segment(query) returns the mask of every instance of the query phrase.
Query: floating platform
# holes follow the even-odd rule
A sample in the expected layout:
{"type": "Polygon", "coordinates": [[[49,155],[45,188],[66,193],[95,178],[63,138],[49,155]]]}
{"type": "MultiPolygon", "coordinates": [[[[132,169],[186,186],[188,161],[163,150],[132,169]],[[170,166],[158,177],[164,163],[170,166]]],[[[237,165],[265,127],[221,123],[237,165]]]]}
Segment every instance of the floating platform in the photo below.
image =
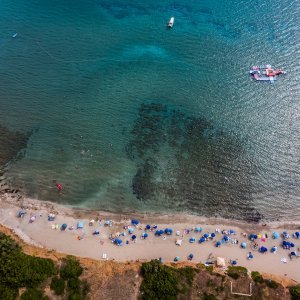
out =
{"type": "Polygon", "coordinates": [[[283,76],[287,74],[286,71],[284,71],[281,69],[274,70],[271,65],[267,64],[268,65],[260,65],[251,67],[249,73],[256,81],[267,81],[272,83],[276,81],[278,77],[282,75],[283,76]]]}

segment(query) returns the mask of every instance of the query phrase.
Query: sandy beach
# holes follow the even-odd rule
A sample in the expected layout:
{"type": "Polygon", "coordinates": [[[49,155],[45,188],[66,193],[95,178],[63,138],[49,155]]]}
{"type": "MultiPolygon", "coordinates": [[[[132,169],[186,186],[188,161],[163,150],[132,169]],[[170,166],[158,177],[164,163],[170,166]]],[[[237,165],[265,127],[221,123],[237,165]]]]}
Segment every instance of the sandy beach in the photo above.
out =
{"type": "Polygon", "coordinates": [[[194,254],[193,262],[205,263],[209,255],[214,258],[223,256],[229,266],[231,260],[236,260],[237,264],[245,267],[252,271],[258,271],[262,273],[268,273],[292,279],[296,282],[300,282],[300,257],[289,259],[289,252],[294,251],[299,253],[300,239],[296,239],[291,235],[299,228],[299,223],[282,224],[278,223],[266,224],[252,224],[238,223],[230,220],[206,219],[194,216],[147,216],[111,214],[97,211],[90,212],[66,207],[47,202],[23,198],[18,200],[15,194],[2,194],[1,198],[0,221],[2,225],[11,229],[27,243],[68,254],[100,260],[106,259],[123,262],[128,261],[141,261],[160,258],[165,262],[172,262],[177,255],[182,262],[187,260],[189,254],[194,254]],[[274,231],[281,233],[286,230],[291,236],[287,241],[294,243],[295,247],[290,250],[281,248],[282,238],[273,239],[272,235],[274,231]],[[252,233],[268,238],[257,238],[256,243],[260,246],[264,246],[269,250],[265,255],[251,248],[251,242],[247,236],[252,233]],[[146,224],[157,225],[157,229],[171,228],[173,231],[172,235],[155,236],[154,231],[145,230],[146,224]],[[215,247],[216,241],[222,240],[223,234],[215,230],[233,230],[234,234],[229,235],[230,239],[219,247],[215,247]],[[118,235],[123,233],[126,235],[119,238],[124,242],[122,246],[115,245],[111,240],[111,235],[118,235]],[[206,233],[215,233],[215,237],[200,244],[198,240],[206,233]],[[16,217],[21,206],[25,208],[26,212],[25,216],[21,218],[16,217]],[[48,213],[55,213],[55,221],[48,221],[48,213]],[[131,219],[137,219],[141,222],[136,227],[131,224],[131,219]],[[112,226],[104,226],[105,220],[112,220],[112,226]],[[279,249],[274,254],[269,251],[274,245],[279,249]],[[141,239],[141,235],[145,232],[149,233],[147,239],[141,239]],[[255,257],[248,261],[247,256],[250,251],[255,257]],[[182,239],[182,246],[174,244],[177,239],[182,239]],[[78,221],[83,223],[83,229],[77,229],[78,221]],[[62,224],[66,223],[67,227],[65,231],[60,230],[62,224]],[[195,227],[202,227],[202,232],[195,232],[195,227]],[[191,237],[195,237],[196,243],[188,242],[191,237]],[[240,248],[243,241],[247,244],[245,249],[240,248]],[[91,219],[95,220],[94,225],[88,226],[91,219]],[[94,230],[99,230],[100,235],[93,235],[94,230]],[[35,216],[34,222],[29,222],[31,216],[35,216]],[[135,241],[131,241],[133,234],[137,237],[135,241]],[[129,227],[134,232],[129,234],[129,227]]]}

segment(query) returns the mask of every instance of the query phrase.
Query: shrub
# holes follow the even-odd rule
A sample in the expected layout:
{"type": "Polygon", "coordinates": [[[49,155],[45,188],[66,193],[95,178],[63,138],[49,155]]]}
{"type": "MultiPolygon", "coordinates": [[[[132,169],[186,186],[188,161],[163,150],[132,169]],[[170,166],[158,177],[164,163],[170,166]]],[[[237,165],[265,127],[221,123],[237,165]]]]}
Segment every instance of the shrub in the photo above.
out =
{"type": "Polygon", "coordinates": [[[73,257],[69,256],[63,260],[63,262],[62,266],[60,270],[60,274],[61,278],[65,279],[65,280],[73,278],[77,278],[82,274],[83,270],[78,261],[73,257]]]}
{"type": "Polygon", "coordinates": [[[29,288],[21,295],[20,300],[43,300],[48,299],[48,297],[44,297],[42,292],[41,291],[34,288],[29,288]]]}
{"type": "Polygon", "coordinates": [[[213,266],[211,265],[209,266],[205,266],[206,271],[208,271],[211,275],[213,272],[213,266]]]}
{"type": "Polygon", "coordinates": [[[22,252],[20,247],[9,237],[1,233],[0,238],[0,284],[13,288],[24,287],[35,287],[49,277],[53,275],[55,271],[55,267],[53,261],[49,259],[45,259],[31,256],[27,255],[22,252]]]}
{"type": "Polygon", "coordinates": [[[72,278],[68,280],[68,286],[67,288],[70,293],[75,292],[80,293],[81,290],[80,281],[78,278],[72,278]]]}
{"type": "Polygon", "coordinates": [[[300,285],[296,285],[298,286],[293,286],[289,288],[290,293],[292,297],[292,300],[300,300],[300,285]]]}
{"type": "Polygon", "coordinates": [[[259,272],[255,271],[253,271],[252,273],[251,271],[251,276],[253,281],[257,283],[263,283],[264,281],[263,277],[262,276],[259,272]]]}
{"type": "Polygon", "coordinates": [[[203,298],[201,299],[206,300],[216,300],[216,299],[215,295],[211,294],[204,293],[203,298]]]}
{"type": "Polygon", "coordinates": [[[85,280],[83,280],[82,283],[82,293],[83,297],[87,296],[88,293],[90,289],[90,287],[87,281],[85,280]]]}
{"type": "Polygon", "coordinates": [[[270,279],[266,279],[268,280],[264,280],[264,281],[269,288],[276,289],[279,285],[278,283],[270,279]]]}
{"type": "Polygon", "coordinates": [[[246,268],[238,266],[229,266],[227,271],[227,275],[234,279],[238,279],[241,275],[243,276],[247,276],[248,272],[246,268]]]}
{"type": "Polygon", "coordinates": [[[62,278],[58,278],[57,276],[55,277],[53,277],[51,283],[50,288],[54,291],[56,295],[62,295],[64,294],[65,286],[65,282],[62,278]]]}
{"type": "Polygon", "coordinates": [[[0,285],[0,291],[1,299],[4,300],[12,300],[16,299],[16,298],[18,294],[18,289],[14,288],[11,288],[7,286],[4,286],[0,285]]]}
{"type": "Polygon", "coordinates": [[[178,277],[176,272],[173,268],[166,266],[162,265],[158,260],[152,260],[149,262],[143,263],[141,268],[141,272],[144,279],[141,285],[140,289],[142,293],[142,299],[176,299],[179,292],[179,290],[177,286],[179,282],[178,277]]]}

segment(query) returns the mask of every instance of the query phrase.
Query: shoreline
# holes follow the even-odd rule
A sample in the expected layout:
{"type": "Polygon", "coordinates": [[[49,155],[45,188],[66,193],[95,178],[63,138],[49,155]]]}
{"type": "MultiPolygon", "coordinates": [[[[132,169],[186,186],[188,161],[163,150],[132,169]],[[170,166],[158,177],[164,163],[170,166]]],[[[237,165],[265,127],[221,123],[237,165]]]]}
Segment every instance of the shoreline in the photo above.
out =
{"type": "MultiPolygon", "coordinates": [[[[272,274],[300,282],[300,258],[290,260],[288,254],[291,252],[280,247],[281,239],[275,240],[271,239],[272,231],[275,230],[281,233],[285,230],[290,230],[291,234],[299,228],[300,222],[278,222],[268,223],[265,227],[260,224],[251,224],[224,219],[208,218],[184,215],[162,215],[136,214],[117,214],[105,212],[80,210],[58,204],[25,198],[19,199],[13,194],[1,194],[0,199],[0,222],[4,227],[9,228],[24,241],[29,244],[62,253],[99,260],[103,260],[104,254],[106,254],[106,260],[113,260],[119,262],[146,261],[161,257],[164,262],[172,262],[176,256],[180,256],[180,261],[186,261],[190,253],[194,254],[193,262],[204,263],[211,252],[214,257],[224,257],[228,266],[231,260],[237,260],[238,264],[247,268],[252,271],[272,274]],[[248,261],[247,254],[252,250],[250,240],[241,233],[256,233],[267,234],[268,238],[264,241],[259,241],[260,246],[265,246],[269,249],[275,245],[279,247],[276,255],[269,252],[265,255],[254,251],[254,259],[248,261]],[[231,240],[238,240],[239,244],[229,243],[223,245],[219,248],[215,247],[215,241],[223,237],[216,232],[216,239],[200,244],[197,241],[205,232],[212,233],[217,228],[229,230],[233,229],[235,233],[231,240]],[[159,229],[173,228],[173,235],[154,236],[154,232],[149,231],[149,237],[145,240],[140,238],[147,223],[157,225],[159,229]],[[112,243],[110,239],[111,234],[117,234],[125,231],[126,236],[122,237],[123,246],[119,247],[112,243]],[[24,218],[16,218],[19,207],[24,207],[27,212],[24,218]],[[126,225],[132,227],[137,238],[134,243],[126,225]],[[65,222],[68,226],[74,226],[74,230],[67,229],[63,232],[59,228],[65,222]],[[103,222],[95,222],[93,226],[89,226],[89,221],[99,216],[103,222]],[[47,217],[49,213],[56,213],[56,221],[50,222],[47,217]],[[131,218],[139,220],[141,225],[137,227],[131,226],[131,218]],[[81,220],[84,224],[84,229],[76,229],[76,223],[81,220]],[[113,221],[113,226],[104,226],[104,222],[107,218],[113,221]],[[201,226],[203,233],[197,233],[192,230],[197,226],[201,226]],[[179,238],[183,240],[182,246],[176,246],[175,241],[179,238]],[[29,220],[31,214],[36,216],[36,220],[31,224],[29,220]],[[196,243],[189,243],[189,237],[196,237],[196,243]],[[239,247],[243,241],[247,243],[246,250],[239,247]],[[99,230],[100,234],[96,236],[92,234],[95,229],[99,230]],[[177,230],[181,232],[179,236],[174,235],[177,230]],[[286,263],[281,262],[282,258],[286,258],[286,263]],[[52,228],[56,225],[56,230],[52,228]]],[[[295,252],[300,246],[300,239],[290,238],[295,245],[295,252]]]]}
{"type": "Polygon", "coordinates": [[[0,202],[5,203],[20,208],[22,207],[34,210],[50,210],[55,213],[73,217],[76,218],[85,218],[93,216],[95,217],[100,214],[101,216],[112,219],[118,222],[128,219],[137,218],[145,222],[160,223],[171,224],[175,222],[189,222],[204,223],[207,225],[221,224],[225,226],[237,226],[243,228],[254,228],[252,229],[260,228],[275,229],[279,227],[283,227],[288,228],[296,226],[300,226],[300,221],[290,221],[286,220],[258,222],[245,221],[238,219],[234,219],[219,217],[208,217],[191,214],[181,213],[169,213],[146,212],[142,213],[125,211],[125,212],[120,213],[97,209],[90,209],[82,207],[56,203],[49,201],[30,198],[19,194],[9,193],[0,193],[0,202]]]}

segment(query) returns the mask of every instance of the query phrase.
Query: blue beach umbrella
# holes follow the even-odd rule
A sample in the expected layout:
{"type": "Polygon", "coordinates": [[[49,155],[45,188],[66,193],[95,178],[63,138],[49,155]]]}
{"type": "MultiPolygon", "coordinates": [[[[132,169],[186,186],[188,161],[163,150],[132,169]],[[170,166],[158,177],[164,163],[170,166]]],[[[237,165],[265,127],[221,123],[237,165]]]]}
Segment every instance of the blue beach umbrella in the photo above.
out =
{"type": "Polygon", "coordinates": [[[114,243],[119,246],[123,245],[122,244],[122,240],[117,238],[114,240],[114,243]]]}
{"type": "Polygon", "coordinates": [[[164,234],[171,235],[173,232],[173,230],[169,228],[166,228],[164,232],[166,233],[164,234]]]}
{"type": "Polygon", "coordinates": [[[132,235],[132,240],[135,240],[136,239],[136,235],[132,235]]]}
{"type": "Polygon", "coordinates": [[[99,235],[100,233],[98,229],[94,230],[95,231],[91,234],[95,235],[99,235]]]}
{"type": "Polygon", "coordinates": [[[179,261],[179,259],[180,259],[177,255],[174,259],[175,262],[179,261]]]}
{"type": "Polygon", "coordinates": [[[229,239],[230,238],[226,235],[225,236],[224,234],[223,239],[226,243],[229,239]]]}
{"type": "Polygon", "coordinates": [[[188,259],[188,260],[192,260],[194,256],[193,254],[189,254],[188,259]]]}
{"type": "Polygon", "coordinates": [[[196,240],[195,237],[191,237],[189,240],[190,243],[195,243],[196,240]]]}
{"type": "Polygon", "coordinates": [[[290,247],[294,248],[293,247],[295,246],[294,243],[290,243],[290,247]]]}
{"type": "Polygon", "coordinates": [[[203,237],[202,236],[199,240],[199,243],[201,243],[205,242],[205,238],[203,237]]]}
{"type": "Polygon", "coordinates": [[[278,232],[273,232],[272,236],[273,238],[274,239],[278,239],[280,235],[278,232]]]}
{"type": "Polygon", "coordinates": [[[81,221],[80,220],[77,224],[77,229],[83,229],[84,225],[85,224],[81,221]]]}
{"type": "Polygon", "coordinates": [[[271,249],[272,254],[273,253],[277,251],[277,247],[275,246],[274,245],[271,249]]]}
{"type": "Polygon", "coordinates": [[[257,239],[257,235],[255,234],[250,234],[249,237],[249,239],[253,241],[257,239]]]}
{"type": "Polygon", "coordinates": [[[142,236],[144,239],[148,237],[148,233],[142,233],[142,236]]]}
{"type": "Polygon", "coordinates": [[[131,234],[135,231],[134,230],[133,228],[129,228],[128,230],[129,234],[131,234]]]}
{"type": "Polygon", "coordinates": [[[165,232],[162,230],[156,230],[155,234],[156,236],[160,236],[165,232]]]}
{"type": "Polygon", "coordinates": [[[147,224],[146,227],[147,230],[150,230],[151,229],[151,225],[149,224],[147,224]]]}
{"type": "Polygon", "coordinates": [[[221,246],[221,242],[219,241],[217,241],[215,245],[216,247],[220,247],[221,246]]]}
{"type": "Polygon", "coordinates": [[[266,247],[262,246],[259,248],[259,252],[264,253],[266,253],[268,250],[266,247]]]}
{"type": "Polygon", "coordinates": [[[247,258],[249,259],[253,259],[254,257],[252,253],[251,252],[249,253],[247,258]]]}
{"type": "Polygon", "coordinates": [[[204,239],[205,237],[205,239],[209,237],[209,234],[205,233],[203,236],[204,239]]]}
{"type": "Polygon", "coordinates": [[[65,231],[66,227],[67,229],[67,225],[65,222],[64,224],[62,224],[60,229],[62,230],[60,231],[65,231]]]}
{"type": "Polygon", "coordinates": [[[230,229],[229,232],[230,236],[231,235],[235,233],[234,230],[230,229]]]}
{"type": "Polygon", "coordinates": [[[289,237],[289,236],[288,232],[285,231],[282,233],[283,239],[288,239],[289,237]]]}
{"type": "Polygon", "coordinates": [[[157,225],[153,225],[153,229],[157,229],[158,226],[157,225]]]}
{"type": "Polygon", "coordinates": [[[211,233],[211,237],[214,238],[216,236],[215,233],[211,233]]]}
{"type": "Polygon", "coordinates": [[[241,242],[241,248],[245,249],[247,245],[244,241],[242,244],[241,242]]]}
{"type": "Polygon", "coordinates": [[[296,256],[297,255],[296,252],[292,251],[290,254],[290,256],[296,256]]]}
{"type": "Polygon", "coordinates": [[[137,226],[140,222],[138,220],[134,219],[132,219],[131,222],[131,224],[137,226]]]}
{"type": "Polygon", "coordinates": [[[195,232],[202,232],[202,228],[200,227],[196,227],[195,230],[195,232]]]}
{"type": "Polygon", "coordinates": [[[300,237],[300,232],[295,232],[294,235],[295,238],[299,239],[300,237]]]}
{"type": "Polygon", "coordinates": [[[236,260],[232,260],[234,261],[231,261],[232,266],[233,265],[237,265],[237,261],[236,260]]]}

